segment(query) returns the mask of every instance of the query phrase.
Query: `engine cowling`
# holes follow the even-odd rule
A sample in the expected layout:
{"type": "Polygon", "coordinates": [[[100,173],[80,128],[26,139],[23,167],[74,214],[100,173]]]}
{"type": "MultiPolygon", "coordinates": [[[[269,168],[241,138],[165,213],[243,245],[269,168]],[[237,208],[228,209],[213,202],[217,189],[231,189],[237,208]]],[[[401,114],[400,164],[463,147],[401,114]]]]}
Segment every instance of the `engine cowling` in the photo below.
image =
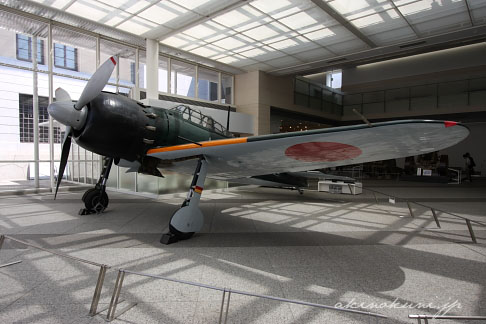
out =
{"type": "Polygon", "coordinates": [[[88,114],[85,125],[81,130],[74,131],[74,138],[79,145],[88,150],[104,156],[124,159],[130,161],[138,160],[143,155],[145,150],[155,136],[150,134],[154,132],[151,124],[154,124],[153,118],[149,118],[143,110],[144,107],[136,102],[124,96],[103,92],[94,99],[88,105],[88,114]]]}

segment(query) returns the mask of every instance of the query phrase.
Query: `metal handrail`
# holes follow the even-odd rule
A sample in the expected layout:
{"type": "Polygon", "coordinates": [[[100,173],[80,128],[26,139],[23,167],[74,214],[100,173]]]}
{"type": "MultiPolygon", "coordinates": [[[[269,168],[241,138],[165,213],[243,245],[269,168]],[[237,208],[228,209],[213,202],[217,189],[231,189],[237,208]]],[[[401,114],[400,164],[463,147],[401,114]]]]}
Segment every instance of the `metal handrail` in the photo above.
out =
{"type": "MultiPolygon", "coordinates": [[[[458,94],[466,94],[469,96],[470,93],[480,91],[485,91],[486,88],[476,89],[471,89],[470,87],[471,81],[484,79],[484,77],[471,78],[438,82],[427,83],[409,86],[393,88],[351,93],[344,93],[331,88],[326,87],[324,88],[322,84],[317,84],[311,80],[300,77],[296,77],[294,80],[298,80],[307,84],[308,88],[308,93],[302,93],[297,90],[294,82],[294,102],[295,100],[295,94],[299,94],[303,96],[307,97],[307,107],[310,107],[310,98],[320,99],[322,101],[336,105],[341,109],[341,114],[344,114],[345,109],[348,109],[354,106],[358,106],[362,109],[365,104],[376,104],[381,103],[386,106],[387,103],[395,100],[408,100],[410,105],[411,100],[417,98],[433,97],[434,96],[437,98],[442,95],[436,90],[436,94],[421,96],[415,96],[410,93],[412,89],[423,87],[434,86],[437,88],[444,84],[456,82],[467,82],[467,89],[464,91],[458,92],[458,94]],[[408,90],[408,95],[400,98],[392,99],[391,100],[386,98],[386,92],[395,91],[397,90],[408,90]],[[329,91],[334,95],[341,96],[341,104],[327,100],[322,96],[322,92],[324,89],[329,91]],[[374,100],[365,102],[363,99],[365,95],[370,94],[379,93],[383,92],[383,99],[376,101],[374,100]],[[321,97],[314,97],[309,90],[311,85],[321,88],[321,97]],[[356,103],[346,103],[346,99],[352,96],[356,96],[357,98],[361,98],[361,101],[356,103]]],[[[436,100],[436,105],[438,108],[438,104],[436,100]]],[[[469,98],[468,101],[467,105],[469,105],[469,98]]]]}
{"type": "MultiPolygon", "coordinates": [[[[356,310],[353,309],[343,308],[333,306],[318,304],[295,300],[272,296],[264,295],[242,291],[218,287],[184,280],[176,279],[155,275],[122,269],[119,269],[119,275],[110,306],[107,317],[108,320],[113,320],[115,316],[116,307],[119,296],[120,295],[121,287],[125,273],[147,277],[168,281],[185,284],[193,286],[215,290],[223,292],[223,297],[222,308],[223,306],[226,292],[249,296],[290,303],[327,309],[364,315],[381,318],[389,318],[386,316],[381,314],[356,310]]],[[[225,317],[227,320],[229,304],[229,294],[226,309],[226,315],[225,317]]],[[[221,308],[220,321],[221,323],[222,310],[221,308]]]]}
{"type": "MultiPolygon", "coordinates": [[[[93,296],[90,308],[89,315],[93,316],[98,314],[97,310],[100,298],[107,269],[112,268],[110,266],[79,258],[66,254],[44,248],[40,246],[23,241],[12,237],[7,235],[0,235],[0,250],[2,246],[5,239],[8,239],[30,247],[32,247],[55,255],[73,260],[79,262],[84,263],[95,266],[100,267],[99,273],[93,296]]],[[[13,265],[22,261],[16,261],[7,265],[13,265]]]]}
{"type": "Polygon", "coordinates": [[[467,221],[468,220],[472,223],[474,223],[478,225],[486,227],[486,224],[479,221],[477,221],[470,219],[469,218],[454,214],[450,212],[445,211],[414,201],[408,199],[395,196],[375,190],[367,188],[363,188],[363,190],[367,190],[384,195],[384,196],[393,197],[393,198],[402,200],[406,202],[414,203],[415,204],[426,208],[433,209],[442,213],[448,214],[457,218],[460,218],[467,221]]]}
{"type": "Polygon", "coordinates": [[[17,264],[22,262],[21,260],[17,260],[19,261],[9,262],[10,263],[0,265],[0,268],[6,267],[17,264]]]}
{"type": "Polygon", "coordinates": [[[66,254],[44,248],[40,246],[23,241],[12,237],[7,235],[3,236],[8,239],[22,244],[31,247],[50,253],[73,260],[84,263],[99,267],[104,266],[107,268],[112,268],[109,266],[105,265],[91,261],[79,258],[66,254]]]}
{"type": "MultiPolygon", "coordinates": [[[[36,162],[36,160],[0,160],[0,163],[32,163],[36,162]]],[[[40,160],[37,162],[51,162],[51,160],[40,160]]],[[[60,162],[60,160],[56,160],[56,159],[52,161],[55,162],[60,162]]],[[[85,161],[89,161],[91,160],[87,160],[85,161]]]]}
{"type": "Polygon", "coordinates": [[[443,319],[458,320],[456,319],[465,320],[486,320],[486,316],[464,316],[444,315],[420,315],[410,314],[408,317],[411,319],[417,319],[417,323],[420,324],[422,319],[423,321],[424,319],[424,323],[427,324],[429,319],[443,319]]]}
{"type": "MultiPolygon", "coordinates": [[[[382,318],[387,318],[387,316],[381,314],[331,306],[306,302],[278,297],[263,295],[242,291],[223,288],[208,285],[189,281],[170,278],[123,269],[119,269],[119,274],[115,287],[113,297],[108,310],[108,319],[113,319],[117,305],[123,279],[120,280],[120,275],[126,273],[174,282],[220,291],[226,294],[226,292],[249,296],[262,298],[284,302],[327,309],[358,314],[382,318]]],[[[8,239],[24,245],[38,249],[49,253],[80,262],[100,267],[100,272],[96,286],[90,311],[91,316],[97,315],[97,308],[100,297],[106,271],[113,267],[106,265],[75,257],[70,255],[47,249],[37,245],[17,239],[7,235],[0,235],[0,250],[2,246],[4,239],[8,239]]],[[[229,301],[229,294],[226,307],[226,319],[228,315],[229,301]]],[[[3,266],[9,266],[21,262],[20,260],[3,266]]],[[[131,304],[123,312],[134,306],[136,304],[131,304]]],[[[224,302],[224,295],[223,296],[223,304],[224,302]]]]}
{"type": "Polygon", "coordinates": [[[379,193],[395,200],[396,198],[406,201],[411,217],[414,218],[413,210],[410,204],[413,203],[420,206],[431,209],[432,214],[438,228],[441,228],[439,220],[436,211],[438,211],[452,216],[456,218],[459,218],[465,221],[473,243],[478,243],[472,226],[472,223],[485,227],[486,227],[486,224],[481,222],[469,219],[469,218],[454,214],[446,211],[440,210],[430,206],[406,199],[394,196],[375,190],[367,188],[362,189],[367,190],[373,192],[374,197],[377,204],[379,203],[375,193],[379,193]]]}
{"type": "Polygon", "coordinates": [[[486,316],[465,316],[445,315],[417,315],[411,314],[410,313],[409,318],[419,319],[417,318],[424,319],[456,319],[475,320],[486,319],[486,316]]]}

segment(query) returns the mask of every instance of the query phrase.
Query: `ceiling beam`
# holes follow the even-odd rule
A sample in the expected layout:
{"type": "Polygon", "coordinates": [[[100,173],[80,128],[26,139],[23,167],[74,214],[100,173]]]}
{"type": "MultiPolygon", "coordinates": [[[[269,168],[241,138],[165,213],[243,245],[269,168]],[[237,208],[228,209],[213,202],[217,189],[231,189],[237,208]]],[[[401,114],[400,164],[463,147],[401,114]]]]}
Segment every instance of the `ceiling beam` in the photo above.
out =
{"type": "Polygon", "coordinates": [[[322,0],[311,0],[314,4],[325,12],[337,21],[349,31],[365,43],[371,48],[375,48],[378,46],[373,42],[357,28],[353,25],[345,18],[326,3],[322,0]]]}
{"type": "Polygon", "coordinates": [[[254,0],[239,0],[235,3],[233,3],[218,10],[210,13],[211,14],[203,16],[193,21],[183,25],[167,33],[156,35],[150,35],[150,38],[154,38],[160,41],[180,33],[188,29],[203,23],[228,12],[241,7],[249,3],[254,0]]]}
{"type": "MultiPolygon", "coordinates": [[[[79,17],[69,13],[34,2],[29,2],[25,4],[21,2],[13,2],[7,6],[0,2],[0,12],[6,12],[47,24],[51,23],[55,26],[93,37],[100,37],[100,39],[106,40],[133,48],[138,48],[145,51],[146,42],[144,38],[121,30],[79,17]],[[57,19],[61,18],[65,21],[73,21],[69,24],[50,19],[55,15],[57,19]],[[27,6],[24,11],[18,8],[23,6],[27,6]],[[40,15],[35,14],[30,12],[40,12],[40,15]]],[[[160,54],[164,56],[183,61],[192,64],[198,64],[222,71],[229,74],[239,74],[244,72],[242,69],[216,61],[191,53],[179,50],[166,45],[160,44],[160,54]]],[[[8,24],[8,20],[3,23],[8,24]]],[[[81,43],[77,45],[83,46],[81,43]]]]}
{"type": "Polygon", "coordinates": [[[267,73],[275,75],[299,75],[317,73],[327,69],[332,69],[353,66],[381,61],[395,58],[413,55],[472,44],[486,42],[486,24],[473,27],[469,27],[464,29],[432,36],[420,38],[415,40],[375,48],[364,51],[356,52],[336,57],[290,66],[269,71],[267,73]]]}
{"type": "Polygon", "coordinates": [[[465,0],[465,3],[466,7],[469,17],[471,25],[472,26],[474,26],[475,25],[472,16],[469,4],[468,5],[468,0],[465,0]]]}
{"type": "Polygon", "coordinates": [[[418,38],[422,37],[421,36],[421,35],[418,31],[409,21],[402,13],[398,7],[396,5],[393,0],[391,0],[389,1],[395,10],[400,16],[408,25],[418,38]]]}

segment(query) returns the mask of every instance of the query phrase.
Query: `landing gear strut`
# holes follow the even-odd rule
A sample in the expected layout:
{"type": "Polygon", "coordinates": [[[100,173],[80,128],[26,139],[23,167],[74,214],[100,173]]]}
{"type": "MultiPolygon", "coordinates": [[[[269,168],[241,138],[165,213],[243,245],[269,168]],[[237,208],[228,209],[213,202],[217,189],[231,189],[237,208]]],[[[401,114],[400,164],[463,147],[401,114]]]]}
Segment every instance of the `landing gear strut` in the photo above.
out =
{"type": "Polygon", "coordinates": [[[84,215],[96,213],[99,214],[103,212],[107,208],[109,201],[108,195],[105,193],[106,185],[113,161],[113,158],[109,158],[105,157],[104,160],[103,169],[99,179],[95,187],[88,190],[83,194],[82,200],[85,204],[85,208],[81,209],[79,212],[80,215],[84,215]]]}
{"type": "Polygon", "coordinates": [[[202,227],[204,222],[204,217],[198,205],[203,188],[207,170],[207,163],[204,158],[200,158],[197,165],[187,197],[179,209],[172,215],[169,225],[169,233],[163,234],[160,241],[163,244],[170,244],[182,240],[189,239],[194,233],[199,231],[202,227]]]}

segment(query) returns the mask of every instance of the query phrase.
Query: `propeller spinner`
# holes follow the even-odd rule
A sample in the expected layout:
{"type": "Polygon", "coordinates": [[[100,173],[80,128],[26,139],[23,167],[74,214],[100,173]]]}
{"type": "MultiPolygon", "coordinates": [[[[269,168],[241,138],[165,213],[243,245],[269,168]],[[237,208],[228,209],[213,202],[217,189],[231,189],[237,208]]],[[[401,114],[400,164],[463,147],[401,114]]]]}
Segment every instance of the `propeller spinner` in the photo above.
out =
{"type": "Polygon", "coordinates": [[[110,57],[107,61],[102,64],[92,76],[85,87],[77,103],[75,105],[69,95],[64,89],[58,88],[55,93],[57,101],[52,103],[48,107],[48,112],[53,118],[62,124],[66,125],[66,135],[63,142],[62,148],[61,159],[55,193],[56,198],[59,186],[62,180],[68,157],[71,145],[72,129],[79,130],[85,125],[88,113],[88,107],[85,106],[100,94],[108,81],[117,63],[114,57],[110,57]]]}

